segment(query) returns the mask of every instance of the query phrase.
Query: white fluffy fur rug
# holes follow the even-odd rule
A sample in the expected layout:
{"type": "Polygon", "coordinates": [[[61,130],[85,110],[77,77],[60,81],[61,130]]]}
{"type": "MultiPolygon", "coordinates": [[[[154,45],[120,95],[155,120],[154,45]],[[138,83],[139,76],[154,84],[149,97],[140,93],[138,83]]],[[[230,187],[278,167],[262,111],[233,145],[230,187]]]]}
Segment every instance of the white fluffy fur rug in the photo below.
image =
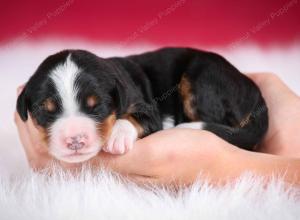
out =
{"type": "Polygon", "coordinates": [[[282,182],[275,180],[265,189],[260,179],[246,175],[236,182],[223,188],[217,189],[213,188],[204,182],[200,182],[189,188],[173,193],[165,189],[142,189],[131,183],[122,183],[121,179],[100,170],[96,177],[87,172],[79,178],[75,178],[59,173],[50,179],[44,176],[31,173],[16,178],[0,178],[0,214],[2,220],[20,219],[37,220],[43,219],[48,220],[64,220],[68,219],[77,220],[120,219],[146,220],[171,219],[177,220],[190,219],[241,219],[245,220],[260,219],[264,220],[269,219],[285,220],[290,219],[299,219],[300,215],[299,191],[291,189],[285,189],[282,182]]]}
{"type": "MultiPolygon", "coordinates": [[[[81,219],[85,220],[102,219],[230,219],[279,219],[300,219],[300,189],[293,189],[286,186],[279,179],[275,179],[265,187],[261,178],[245,175],[235,182],[222,188],[212,188],[203,179],[194,185],[175,194],[165,189],[144,189],[129,183],[124,183],[119,177],[100,170],[98,176],[93,176],[86,170],[79,178],[71,178],[58,171],[56,175],[51,178],[47,178],[43,175],[30,172],[27,165],[13,122],[13,113],[15,106],[15,92],[17,85],[25,82],[42,60],[49,54],[65,48],[81,48],[88,49],[102,56],[121,55],[156,48],[149,45],[128,50],[78,42],[61,43],[47,41],[35,44],[29,42],[18,45],[11,45],[0,48],[1,86],[0,101],[1,105],[0,113],[0,220],[26,219],[30,220],[55,219],[81,219]]],[[[245,72],[266,71],[278,73],[288,85],[300,95],[300,79],[299,72],[300,66],[300,44],[295,44],[284,48],[274,47],[264,50],[251,46],[231,50],[213,49],[217,51],[222,51],[227,58],[241,70],[245,72]]]]}

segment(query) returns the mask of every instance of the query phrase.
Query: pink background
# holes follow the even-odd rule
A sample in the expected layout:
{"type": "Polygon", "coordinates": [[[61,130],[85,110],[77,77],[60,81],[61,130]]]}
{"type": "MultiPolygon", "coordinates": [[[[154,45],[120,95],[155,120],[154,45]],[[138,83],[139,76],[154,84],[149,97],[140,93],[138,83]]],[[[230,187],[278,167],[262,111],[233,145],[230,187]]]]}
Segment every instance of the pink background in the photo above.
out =
{"type": "Polygon", "coordinates": [[[122,1],[115,0],[103,1],[91,0],[87,1],[71,0],[61,0],[43,1],[35,0],[21,1],[11,0],[5,1],[1,0],[0,25],[1,29],[0,44],[13,39],[22,40],[33,40],[52,37],[78,38],[91,41],[112,42],[128,45],[138,42],[150,42],[160,45],[186,45],[229,46],[235,43],[244,43],[253,42],[262,46],[277,43],[284,44],[295,41],[300,38],[300,5],[299,0],[268,0],[236,1],[232,0],[226,1],[217,0],[213,1],[205,0],[154,0],[150,1],[132,0],[122,1]]]}

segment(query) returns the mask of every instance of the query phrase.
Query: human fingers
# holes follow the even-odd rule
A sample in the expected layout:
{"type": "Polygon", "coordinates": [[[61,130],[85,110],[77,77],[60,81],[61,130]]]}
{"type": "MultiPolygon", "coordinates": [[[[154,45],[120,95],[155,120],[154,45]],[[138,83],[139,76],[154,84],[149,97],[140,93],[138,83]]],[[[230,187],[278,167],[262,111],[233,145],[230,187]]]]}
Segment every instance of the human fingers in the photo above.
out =
{"type": "Polygon", "coordinates": [[[36,153],[33,147],[32,148],[33,144],[31,138],[31,137],[29,134],[28,128],[26,123],[24,123],[17,112],[15,112],[14,115],[15,122],[18,132],[19,138],[24,149],[28,160],[32,160],[31,159],[36,157],[37,154],[36,153]]]}
{"type": "MultiPolygon", "coordinates": [[[[45,154],[45,150],[46,148],[45,144],[41,142],[39,137],[39,133],[33,124],[30,116],[29,116],[27,121],[25,122],[23,121],[17,111],[14,114],[14,121],[18,131],[19,138],[23,147],[28,161],[31,167],[35,169],[39,168],[43,168],[42,165],[46,164],[46,162],[50,159],[48,154],[45,154]]],[[[23,90],[25,86],[26,85],[22,85],[17,88],[17,95],[21,95],[20,94],[23,90]]]]}
{"type": "MultiPolygon", "coordinates": [[[[27,123],[23,121],[17,111],[14,114],[14,121],[18,131],[18,133],[21,143],[24,148],[26,155],[29,161],[37,156],[37,154],[33,147],[32,137],[31,137],[29,129],[27,123]]],[[[17,88],[17,96],[19,96],[23,90],[25,86],[25,83],[17,88]]]]}

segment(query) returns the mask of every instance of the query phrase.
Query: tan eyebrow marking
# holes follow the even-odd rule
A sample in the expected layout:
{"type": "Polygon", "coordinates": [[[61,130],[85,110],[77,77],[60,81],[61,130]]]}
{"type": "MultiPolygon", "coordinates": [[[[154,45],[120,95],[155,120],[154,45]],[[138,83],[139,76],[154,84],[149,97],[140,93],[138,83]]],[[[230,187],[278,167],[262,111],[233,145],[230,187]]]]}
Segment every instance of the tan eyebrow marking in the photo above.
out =
{"type": "Polygon", "coordinates": [[[98,105],[98,97],[95,96],[95,95],[91,95],[87,97],[86,102],[87,106],[92,108],[96,106],[97,103],[98,105]]]}
{"type": "Polygon", "coordinates": [[[53,99],[51,98],[47,98],[43,103],[43,105],[44,109],[48,111],[49,112],[54,112],[57,108],[57,107],[53,99]]]}

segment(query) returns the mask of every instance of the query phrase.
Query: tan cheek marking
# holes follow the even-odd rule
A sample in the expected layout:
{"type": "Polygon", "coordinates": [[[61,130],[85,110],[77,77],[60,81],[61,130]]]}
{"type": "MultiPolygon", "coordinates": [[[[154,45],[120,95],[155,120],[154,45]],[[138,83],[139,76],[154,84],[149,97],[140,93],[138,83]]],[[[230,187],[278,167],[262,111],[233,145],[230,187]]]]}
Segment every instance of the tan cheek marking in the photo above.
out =
{"type": "Polygon", "coordinates": [[[185,74],[183,74],[179,86],[179,92],[182,98],[183,105],[185,114],[190,120],[195,121],[199,120],[199,118],[195,110],[194,105],[194,97],[192,93],[191,85],[185,74]]]}
{"type": "Polygon", "coordinates": [[[88,97],[87,98],[86,102],[87,106],[93,108],[91,107],[95,107],[95,106],[98,102],[98,98],[96,96],[92,95],[88,97]]]}
{"type": "Polygon", "coordinates": [[[129,114],[125,114],[122,118],[127,120],[131,122],[133,124],[137,131],[138,135],[139,139],[140,138],[144,136],[144,129],[136,119],[129,114]]]}
{"type": "Polygon", "coordinates": [[[113,127],[116,121],[116,115],[114,112],[106,118],[100,125],[99,123],[98,130],[100,134],[100,137],[103,138],[105,144],[107,142],[109,138],[113,127]]]}

